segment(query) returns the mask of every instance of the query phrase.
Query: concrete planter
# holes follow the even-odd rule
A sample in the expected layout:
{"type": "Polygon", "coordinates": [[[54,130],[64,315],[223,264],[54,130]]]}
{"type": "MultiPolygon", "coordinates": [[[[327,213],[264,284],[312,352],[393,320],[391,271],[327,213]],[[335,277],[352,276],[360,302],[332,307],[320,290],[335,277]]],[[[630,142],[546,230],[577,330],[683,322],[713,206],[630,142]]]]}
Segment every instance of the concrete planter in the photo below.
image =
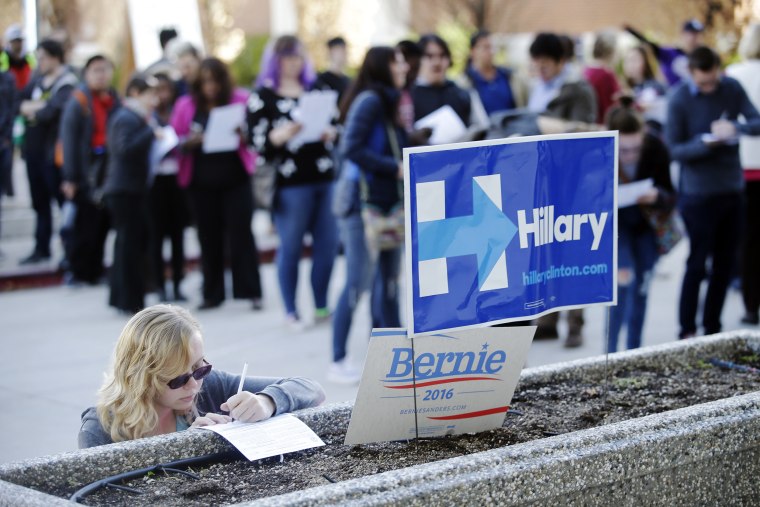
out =
{"type": "MultiPolygon", "coordinates": [[[[757,479],[760,475],[760,391],[743,395],[567,434],[392,471],[237,505],[332,505],[345,503],[366,505],[495,504],[589,504],[634,505],[750,504],[758,500],[757,479]]],[[[211,432],[192,431],[95,448],[0,466],[0,505],[71,505],[65,500],[40,492],[54,490],[56,485],[83,484],[111,475],[168,461],[226,450],[229,446],[211,432]]],[[[736,332],[609,355],[609,364],[612,369],[677,364],[700,356],[725,354],[748,346],[760,352],[760,333],[736,332]]],[[[541,384],[576,378],[604,378],[606,356],[597,357],[524,370],[520,385],[541,384]]],[[[336,427],[347,428],[351,406],[349,402],[298,412],[298,416],[320,434],[336,427]]]]}

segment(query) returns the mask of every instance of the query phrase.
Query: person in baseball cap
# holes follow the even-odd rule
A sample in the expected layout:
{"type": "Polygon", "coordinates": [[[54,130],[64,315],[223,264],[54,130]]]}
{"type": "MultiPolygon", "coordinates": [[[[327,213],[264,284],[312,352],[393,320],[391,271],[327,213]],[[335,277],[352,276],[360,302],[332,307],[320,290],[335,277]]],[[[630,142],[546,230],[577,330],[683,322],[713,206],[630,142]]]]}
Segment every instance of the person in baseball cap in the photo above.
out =
{"type": "Polygon", "coordinates": [[[682,31],[687,32],[699,33],[703,32],[705,28],[703,24],[698,20],[692,17],[692,19],[685,21],[682,28],[682,31]]]}
{"type": "Polygon", "coordinates": [[[4,38],[5,38],[6,43],[11,43],[9,42],[16,41],[23,42],[24,38],[23,30],[21,26],[17,24],[13,24],[6,29],[4,38]]]}
{"type": "Polygon", "coordinates": [[[692,19],[688,20],[683,23],[681,35],[681,49],[687,54],[691,53],[696,48],[703,44],[703,34],[705,27],[703,23],[693,17],[692,19]]]}
{"type": "Polygon", "coordinates": [[[4,35],[5,45],[4,49],[0,55],[0,71],[10,71],[13,75],[16,81],[16,86],[18,90],[22,90],[29,81],[32,71],[36,66],[36,61],[33,54],[24,52],[24,33],[22,27],[16,23],[7,28],[4,35]]]}
{"type": "Polygon", "coordinates": [[[705,27],[703,23],[693,17],[683,23],[680,38],[680,47],[674,47],[661,45],[649,39],[642,33],[629,25],[624,25],[624,29],[649,47],[656,57],[662,72],[667,82],[668,86],[673,87],[685,80],[688,81],[689,77],[687,55],[703,44],[703,34],[705,27]]]}

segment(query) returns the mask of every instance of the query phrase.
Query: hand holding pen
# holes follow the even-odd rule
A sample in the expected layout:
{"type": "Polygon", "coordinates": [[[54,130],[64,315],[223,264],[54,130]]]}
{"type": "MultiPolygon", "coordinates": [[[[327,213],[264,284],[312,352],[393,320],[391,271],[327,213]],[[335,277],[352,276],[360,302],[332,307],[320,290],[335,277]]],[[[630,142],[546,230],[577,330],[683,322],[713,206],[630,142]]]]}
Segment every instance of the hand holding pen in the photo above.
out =
{"type": "Polygon", "coordinates": [[[729,119],[726,110],[721,114],[720,119],[716,120],[711,123],[711,133],[717,140],[726,141],[735,138],[737,135],[737,131],[735,123],[729,119]]]}
{"type": "Polygon", "coordinates": [[[231,419],[243,422],[254,422],[267,419],[273,415],[276,409],[274,402],[269,396],[262,394],[256,394],[243,390],[244,382],[246,377],[248,365],[245,363],[238,388],[238,392],[220,406],[221,409],[229,412],[231,419]]]}

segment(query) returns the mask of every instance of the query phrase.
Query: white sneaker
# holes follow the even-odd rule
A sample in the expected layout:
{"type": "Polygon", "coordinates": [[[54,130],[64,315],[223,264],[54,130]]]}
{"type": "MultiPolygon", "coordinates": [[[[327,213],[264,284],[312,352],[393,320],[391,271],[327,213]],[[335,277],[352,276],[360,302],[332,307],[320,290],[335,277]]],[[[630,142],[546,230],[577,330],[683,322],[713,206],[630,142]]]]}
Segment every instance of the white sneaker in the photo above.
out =
{"type": "Polygon", "coordinates": [[[284,323],[286,327],[289,331],[297,333],[302,332],[306,329],[305,325],[296,315],[292,314],[287,314],[285,318],[284,323]]]}
{"type": "Polygon", "coordinates": [[[327,376],[328,381],[339,384],[355,385],[361,381],[362,372],[348,362],[347,357],[339,361],[331,363],[328,369],[327,376]]]}

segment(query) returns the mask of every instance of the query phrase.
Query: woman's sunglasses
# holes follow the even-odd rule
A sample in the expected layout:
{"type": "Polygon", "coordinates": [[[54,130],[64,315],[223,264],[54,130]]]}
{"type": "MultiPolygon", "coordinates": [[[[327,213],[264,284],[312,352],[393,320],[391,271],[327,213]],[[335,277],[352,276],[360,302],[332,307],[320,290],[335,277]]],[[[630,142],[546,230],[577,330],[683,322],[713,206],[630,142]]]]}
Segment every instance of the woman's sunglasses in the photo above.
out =
{"type": "Polygon", "coordinates": [[[169,381],[167,384],[171,390],[182,388],[189,381],[191,377],[198,381],[204,379],[212,371],[212,365],[210,364],[204,359],[205,365],[198,368],[191,373],[187,373],[179,376],[169,381]]]}

